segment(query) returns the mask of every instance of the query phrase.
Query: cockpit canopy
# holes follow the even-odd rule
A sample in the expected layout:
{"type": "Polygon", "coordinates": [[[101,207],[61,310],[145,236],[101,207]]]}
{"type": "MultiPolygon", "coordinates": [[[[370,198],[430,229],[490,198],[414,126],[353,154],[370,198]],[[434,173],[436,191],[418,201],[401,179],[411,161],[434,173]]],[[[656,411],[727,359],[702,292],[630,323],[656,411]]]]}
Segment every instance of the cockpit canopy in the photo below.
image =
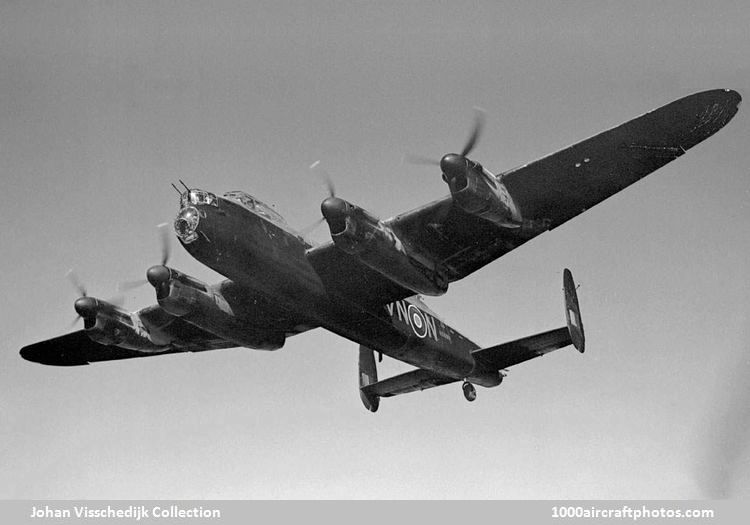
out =
{"type": "Polygon", "coordinates": [[[231,191],[224,194],[223,197],[235,201],[250,211],[255,213],[273,222],[284,224],[286,223],[282,216],[270,207],[261,201],[242,191],[231,191]]]}
{"type": "MultiPolygon", "coordinates": [[[[259,215],[273,222],[281,224],[287,224],[282,216],[269,206],[248,194],[242,191],[232,191],[224,194],[223,197],[239,204],[250,211],[259,215]]],[[[181,209],[185,208],[192,205],[209,205],[219,207],[219,201],[215,194],[199,189],[191,189],[182,193],[180,197],[180,205],[181,209]]]]}

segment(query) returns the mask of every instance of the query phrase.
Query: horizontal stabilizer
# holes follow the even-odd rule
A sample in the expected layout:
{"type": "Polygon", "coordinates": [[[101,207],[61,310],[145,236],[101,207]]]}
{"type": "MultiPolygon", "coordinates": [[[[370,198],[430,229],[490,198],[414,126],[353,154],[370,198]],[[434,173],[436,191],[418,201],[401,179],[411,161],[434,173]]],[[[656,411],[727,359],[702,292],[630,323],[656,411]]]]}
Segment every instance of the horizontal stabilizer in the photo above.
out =
{"type": "MultiPolygon", "coordinates": [[[[483,384],[479,378],[486,378],[499,371],[553,351],[571,345],[583,353],[585,340],[575,284],[569,269],[563,271],[563,286],[567,326],[528,336],[517,340],[478,350],[471,352],[477,364],[467,380],[485,386],[497,386],[502,380],[503,372],[497,381],[491,384],[483,384]]],[[[424,369],[418,369],[378,381],[373,352],[368,348],[360,347],[360,395],[366,407],[373,412],[378,408],[379,397],[390,397],[453,383],[458,380],[424,369]]]]}
{"type": "Polygon", "coordinates": [[[521,339],[474,351],[473,357],[486,368],[497,370],[504,369],[564,347],[571,345],[572,341],[567,327],[564,327],[525,337],[521,339]]]}
{"type": "Polygon", "coordinates": [[[361,392],[367,396],[388,397],[427,389],[455,382],[457,380],[422,369],[418,369],[389,378],[361,388],[361,392]]]}
{"type": "Polygon", "coordinates": [[[584,351],[585,339],[575,283],[570,270],[566,268],[563,273],[563,288],[567,326],[523,338],[518,340],[475,351],[473,355],[477,362],[489,369],[500,370],[543,355],[571,344],[582,353],[584,351]]]}

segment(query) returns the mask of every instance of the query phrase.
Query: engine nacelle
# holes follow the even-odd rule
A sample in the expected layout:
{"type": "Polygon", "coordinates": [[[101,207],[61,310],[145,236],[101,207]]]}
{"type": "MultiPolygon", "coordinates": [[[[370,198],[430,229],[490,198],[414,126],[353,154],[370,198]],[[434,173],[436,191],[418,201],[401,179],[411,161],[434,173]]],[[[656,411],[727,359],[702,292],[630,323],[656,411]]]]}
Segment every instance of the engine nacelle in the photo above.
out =
{"type": "Polygon", "coordinates": [[[91,297],[82,297],[75,302],[75,309],[84,320],[84,328],[88,337],[98,343],[105,345],[112,345],[128,349],[140,351],[160,351],[166,349],[165,345],[154,343],[150,338],[148,334],[131,314],[126,312],[107,302],[91,297]]]}
{"type": "Polygon", "coordinates": [[[463,155],[453,154],[448,154],[441,159],[440,163],[444,181],[448,184],[454,203],[465,212],[484,219],[503,227],[518,228],[522,222],[522,216],[504,185],[478,163],[470,160],[463,155]]]}
{"type": "Polygon", "coordinates": [[[521,217],[512,199],[503,184],[496,180],[493,175],[486,173],[479,167],[472,169],[468,169],[463,187],[455,186],[450,189],[454,202],[465,212],[487,220],[501,226],[517,227],[521,221],[521,217]]]}
{"type": "Polygon", "coordinates": [[[281,348],[286,340],[283,332],[264,329],[250,324],[247,319],[237,317],[232,308],[218,288],[210,287],[198,280],[166,266],[156,266],[149,269],[147,275],[149,280],[156,290],[158,304],[170,314],[180,317],[187,322],[219,337],[245,347],[264,350],[275,350],[281,348]]]}
{"type": "Polygon", "coordinates": [[[376,217],[365,210],[339,198],[332,197],[323,201],[322,212],[329,225],[333,241],[339,249],[358,258],[364,264],[405,288],[417,293],[428,295],[441,295],[447,291],[448,281],[434,265],[426,259],[422,262],[409,253],[395,232],[376,217]]]}

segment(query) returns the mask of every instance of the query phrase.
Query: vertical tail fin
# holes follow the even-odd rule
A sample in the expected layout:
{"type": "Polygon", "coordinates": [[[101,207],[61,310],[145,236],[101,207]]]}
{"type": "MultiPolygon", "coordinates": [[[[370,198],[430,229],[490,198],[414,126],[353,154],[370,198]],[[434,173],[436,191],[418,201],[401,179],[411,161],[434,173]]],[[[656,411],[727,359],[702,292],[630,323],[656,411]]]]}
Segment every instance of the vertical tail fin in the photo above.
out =
{"type": "Polygon", "coordinates": [[[359,357],[359,377],[360,397],[365,407],[372,412],[377,412],[379,405],[379,396],[372,394],[367,394],[361,389],[378,381],[377,370],[374,353],[372,350],[360,344],[359,357]]]}
{"type": "Polygon", "coordinates": [[[563,274],[563,285],[567,325],[571,340],[574,346],[579,352],[583,353],[585,349],[585,337],[575,285],[570,270],[566,268],[563,274]]]}

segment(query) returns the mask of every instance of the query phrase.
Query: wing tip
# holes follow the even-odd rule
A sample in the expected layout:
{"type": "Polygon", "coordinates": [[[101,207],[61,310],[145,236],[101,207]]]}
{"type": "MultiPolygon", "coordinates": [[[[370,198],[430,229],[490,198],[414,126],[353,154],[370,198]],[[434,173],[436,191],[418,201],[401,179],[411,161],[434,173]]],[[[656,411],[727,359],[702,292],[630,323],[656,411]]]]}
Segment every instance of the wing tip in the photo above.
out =
{"type": "Polygon", "coordinates": [[[22,348],[19,353],[22,358],[30,362],[52,366],[76,366],[87,365],[90,363],[87,360],[73,359],[61,352],[51,352],[43,346],[37,344],[27,346],[22,348]]]}
{"type": "Polygon", "coordinates": [[[725,94],[725,97],[731,102],[735,103],[738,107],[742,101],[742,97],[740,93],[732,89],[725,88],[722,90],[725,94]]]}

